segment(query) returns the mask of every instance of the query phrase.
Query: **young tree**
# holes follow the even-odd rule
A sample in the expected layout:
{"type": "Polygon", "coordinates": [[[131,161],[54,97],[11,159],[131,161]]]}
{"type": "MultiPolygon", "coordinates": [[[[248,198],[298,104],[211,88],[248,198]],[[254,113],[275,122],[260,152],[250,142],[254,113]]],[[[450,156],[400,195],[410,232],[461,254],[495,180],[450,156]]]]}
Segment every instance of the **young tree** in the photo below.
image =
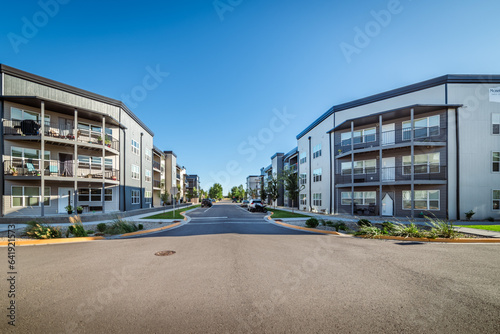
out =
{"type": "Polygon", "coordinates": [[[210,198],[217,199],[219,200],[223,198],[223,190],[222,186],[218,183],[216,183],[210,188],[209,193],[210,198]]]}
{"type": "Polygon", "coordinates": [[[266,190],[271,201],[274,202],[274,206],[276,209],[276,202],[275,202],[279,197],[279,185],[281,184],[281,180],[274,174],[270,180],[269,183],[267,190],[266,190]]]}
{"type": "Polygon", "coordinates": [[[260,197],[263,202],[267,199],[267,195],[266,186],[265,188],[263,182],[261,185],[260,193],[260,197]]]}
{"type": "Polygon", "coordinates": [[[246,192],[243,186],[244,185],[239,185],[238,188],[238,199],[241,200],[246,199],[246,192]]]}
{"type": "Polygon", "coordinates": [[[288,197],[291,198],[292,202],[292,211],[293,213],[295,199],[299,196],[300,191],[304,189],[306,185],[299,185],[299,182],[298,173],[294,173],[294,172],[290,170],[287,170],[282,172],[281,179],[284,183],[284,187],[288,197]]]}

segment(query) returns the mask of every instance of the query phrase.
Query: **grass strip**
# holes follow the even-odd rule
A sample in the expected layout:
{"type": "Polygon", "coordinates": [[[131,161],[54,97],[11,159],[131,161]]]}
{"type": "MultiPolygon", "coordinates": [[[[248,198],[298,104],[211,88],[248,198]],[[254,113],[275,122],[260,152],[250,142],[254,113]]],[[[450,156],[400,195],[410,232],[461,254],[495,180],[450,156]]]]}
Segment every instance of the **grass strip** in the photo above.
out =
{"type": "Polygon", "coordinates": [[[460,227],[478,229],[491,231],[500,232],[500,225],[455,225],[456,227],[460,227]]]}
{"type": "Polygon", "coordinates": [[[286,211],[276,209],[268,208],[268,210],[273,212],[273,215],[270,217],[274,219],[277,218],[310,218],[310,216],[301,214],[299,213],[294,213],[286,211]]]}
{"type": "Polygon", "coordinates": [[[179,213],[189,210],[197,208],[201,206],[202,205],[195,205],[193,206],[185,207],[180,209],[176,209],[175,211],[175,215],[174,216],[174,211],[166,212],[167,213],[162,213],[147,217],[141,219],[184,219],[184,217],[179,213]]]}

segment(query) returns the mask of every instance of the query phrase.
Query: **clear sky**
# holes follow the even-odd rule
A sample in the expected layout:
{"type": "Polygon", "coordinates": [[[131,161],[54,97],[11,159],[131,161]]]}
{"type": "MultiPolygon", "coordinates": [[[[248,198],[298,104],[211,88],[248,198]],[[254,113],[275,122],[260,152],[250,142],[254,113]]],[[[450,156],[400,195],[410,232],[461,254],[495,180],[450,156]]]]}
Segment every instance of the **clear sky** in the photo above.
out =
{"type": "Polygon", "coordinates": [[[447,74],[499,74],[500,37],[497,24],[500,4],[497,0],[472,1],[390,0],[373,1],[281,0],[183,0],[149,1],[43,0],[39,1],[3,1],[0,25],[0,63],[123,101],[155,133],[154,142],[161,150],[173,150],[189,173],[200,175],[203,189],[220,180],[226,194],[229,186],[244,184],[248,175],[259,174],[260,168],[270,164],[270,157],[277,152],[287,152],[296,146],[295,136],[333,105],[447,74]],[[151,71],[156,73],[157,82],[149,81],[144,85],[144,79],[151,71]]]}

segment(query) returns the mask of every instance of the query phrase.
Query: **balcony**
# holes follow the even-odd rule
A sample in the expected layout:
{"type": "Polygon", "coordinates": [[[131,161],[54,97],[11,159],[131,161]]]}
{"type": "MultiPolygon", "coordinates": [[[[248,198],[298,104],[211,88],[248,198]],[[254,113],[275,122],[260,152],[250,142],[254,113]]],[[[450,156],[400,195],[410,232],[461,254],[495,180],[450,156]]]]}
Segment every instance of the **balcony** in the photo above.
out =
{"type": "MultiPolygon", "coordinates": [[[[53,160],[45,160],[43,169],[40,168],[41,164],[41,159],[32,159],[12,158],[4,160],[4,175],[10,175],[14,177],[21,176],[32,176],[40,177],[43,171],[44,176],[53,177],[63,177],[74,178],[74,161],[72,160],[65,161],[53,160]]],[[[76,169],[76,177],[78,178],[95,179],[102,180],[104,175],[104,179],[112,181],[119,181],[119,170],[114,169],[110,166],[106,166],[103,173],[100,165],[84,164],[80,162],[76,169]]]]}
{"type": "Polygon", "coordinates": [[[155,169],[159,171],[160,171],[160,162],[154,161],[153,162],[153,169],[155,169]]]}
{"type": "MultiPolygon", "coordinates": [[[[385,147],[402,147],[411,145],[411,128],[388,131],[381,132],[381,137],[377,134],[364,135],[360,136],[355,136],[353,147],[354,151],[368,151],[378,149],[380,146],[385,147]]],[[[446,127],[434,126],[432,127],[418,127],[413,129],[414,135],[414,141],[416,144],[425,143],[444,143],[447,139],[447,131],[446,127]]],[[[345,139],[335,145],[335,155],[342,155],[351,151],[351,139],[345,139]]]]}
{"type": "MultiPolygon", "coordinates": [[[[378,183],[381,181],[384,183],[408,183],[411,179],[411,166],[397,166],[395,167],[390,167],[378,168],[374,167],[362,169],[354,169],[354,184],[378,183]]],[[[415,165],[414,168],[415,171],[414,176],[414,181],[428,181],[432,184],[432,181],[445,181],[447,173],[447,166],[433,165],[415,165]]],[[[343,173],[335,173],[335,184],[352,184],[352,176],[351,176],[350,170],[343,173]]]]}
{"type": "Polygon", "coordinates": [[[156,188],[162,188],[162,185],[160,180],[153,180],[153,187],[156,188]]]}
{"type": "MultiPolygon", "coordinates": [[[[57,143],[66,143],[70,144],[76,140],[81,143],[100,145],[103,144],[101,132],[94,131],[86,129],[78,129],[75,136],[74,127],[56,123],[44,122],[45,129],[44,133],[46,137],[46,141],[57,143]]],[[[29,120],[3,120],[4,135],[9,136],[19,136],[20,139],[32,139],[29,137],[35,137],[34,140],[40,140],[40,133],[41,125],[39,121],[29,120]]],[[[119,141],[109,135],[105,135],[104,140],[105,147],[119,152],[119,141]]],[[[94,147],[98,149],[101,147],[94,147]]]]}

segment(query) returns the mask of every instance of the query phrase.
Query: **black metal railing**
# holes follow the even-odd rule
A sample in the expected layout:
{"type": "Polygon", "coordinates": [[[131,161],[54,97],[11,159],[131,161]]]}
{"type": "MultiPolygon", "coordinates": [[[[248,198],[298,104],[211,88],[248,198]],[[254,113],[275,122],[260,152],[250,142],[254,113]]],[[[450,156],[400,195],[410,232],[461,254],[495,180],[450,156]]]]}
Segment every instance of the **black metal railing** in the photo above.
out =
{"type": "MultiPolygon", "coordinates": [[[[393,145],[403,143],[410,143],[411,139],[411,128],[406,129],[401,129],[390,131],[385,131],[380,134],[376,134],[354,137],[353,148],[355,150],[359,150],[374,147],[393,145]]],[[[415,142],[445,142],[447,137],[446,127],[434,126],[436,127],[418,127],[413,129],[415,142]]],[[[346,153],[351,151],[351,139],[347,139],[336,143],[335,148],[335,155],[346,153]]]]}
{"type": "Polygon", "coordinates": [[[154,161],[153,162],[153,168],[157,168],[155,169],[160,170],[160,164],[161,166],[160,162],[154,161]]]}
{"type": "MultiPolygon", "coordinates": [[[[411,180],[411,166],[406,166],[387,167],[379,168],[375,167],[371,167],[363,169],[354,169],[354,176],[351,175],[351,170],[344,170],[343,173],[335,173],[335,184],[342,184],[359,183],[378,182],[381,180],[382,182],[409,181],[411,180]]],[[[414,165],[414,180],[446,180],[446,176],[447,166],[432,165],[414,165]]]]}
{"type": "Polygon", "coordinates": [[[3,129],[5,135],[22,135],[26,136],[31,135],[39,135],[39,131],[41,127],[40,122],[33,120],[3,120],[3,129]]]}
{"type": "Polygon", "coordinates": [[[159,180],[153,180],[153,187],[160,188],[161,188],[161,181],[159,180]]]}

